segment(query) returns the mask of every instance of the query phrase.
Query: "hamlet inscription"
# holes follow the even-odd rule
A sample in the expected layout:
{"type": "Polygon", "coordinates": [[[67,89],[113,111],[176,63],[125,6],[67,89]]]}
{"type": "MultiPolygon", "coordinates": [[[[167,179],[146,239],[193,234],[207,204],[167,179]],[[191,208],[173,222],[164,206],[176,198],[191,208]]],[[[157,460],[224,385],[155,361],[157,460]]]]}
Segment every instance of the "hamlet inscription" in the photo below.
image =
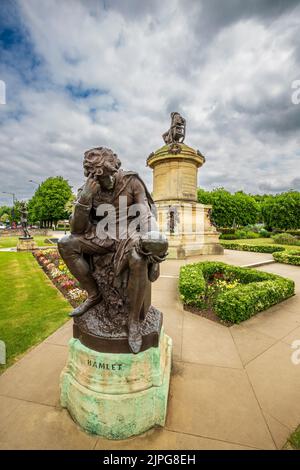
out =
{"type": "Polygon", "coordinates": [[[87,362],[88,364],[88,366],[104,370],[118,371],[123,370],[123,368],[124,364],[120,363],[108,364],[110,363],[101,363],[89,359],[87,362]]]}

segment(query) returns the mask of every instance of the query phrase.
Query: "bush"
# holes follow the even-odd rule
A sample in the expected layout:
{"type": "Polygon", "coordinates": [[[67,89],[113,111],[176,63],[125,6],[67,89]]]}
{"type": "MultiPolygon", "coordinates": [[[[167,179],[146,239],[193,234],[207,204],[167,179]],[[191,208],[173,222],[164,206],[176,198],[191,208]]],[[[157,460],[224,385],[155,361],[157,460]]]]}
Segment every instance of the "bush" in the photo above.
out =
{"type": "Polygon", "coordinates": [[[238,230],[235,233],[231,234],[226,234],[228,233],[222,234],[220,235],[220,239],[230,240],[239,239],[251,239],[258,238],[261,236],[257,233],[252,231],[249,231],[242,229],[238,230]]]}
{"type": "Polygon", "coordinates": [[[285,251],[273,254],[274,261],[275,260],[281,263],[290,264],[300,266],[300,250],[287,250],[285,251]]]}
{"type": "Polygon", "coordinates": [[[259,232],[259,236],[265,238],[270,238],[272,233],[267,230],[263,228],[261,228],[259,232]]]}
{"type": "Polygon", "coordinates": [[[217,295],[214,301],[213,308],[218,317],[224,321],[229,321],[233,323],[239,323],[249,318],[260,311],[264,310],[294,294],[294,283],[293,281],[274,274],[267,273],[247,268],[242,268],[225,264],[220,262],[201,262],[182,266],[180,270],[179,283],[179,289],[182,301],[186,304],[201,309],[207,308],[207,283],[211,277],[217,273],[222,275],[229,279],[240,282],[235,287],[223,290],[217,295]]]}
{"type": "Polygon", "coordinates": [[[222,246],[226,249],[242,251],[249,251],[254,252],[267,253],[280,252],[286,250],[282,247],[280,247],[272,245],[252,245],[248,244],[232,243],[221,243],[222,246]]]}
{"type": "Polygon", "coordinates": [[[274,243],[275,243],[287,245],[299,245],[300,247],[300,241],[298,240],[292,235],[288,233],[280,233],[272,236],[274,243]]]}
{"type": "Polygon", "coordinates": [[[299,237],[300,239],[300,230],[288,230],[284,233],[288,233],[296,237],[299,237]]]}
{"type": "Polygon", "coordinates": [[[219,238],[221,239],[228,240],[233,240],[237,239],[237,236],[234,234],[230,234],[224,233],[226,234],[221,234],[219,238]]]}
{"type": "Polygon", "coordinates": [[[251,231],[243,230],[237,230],[236,233],[236,238],[239,239],[250,239],[259,238],[259,234],[255,232],[251,231]]]}
{"type": "Polygon", "coordinates": [[[218,230],[221,234],[234,234],[235,232],[235,228],[229,228],[223,227],[219,227],[218,230]]]}

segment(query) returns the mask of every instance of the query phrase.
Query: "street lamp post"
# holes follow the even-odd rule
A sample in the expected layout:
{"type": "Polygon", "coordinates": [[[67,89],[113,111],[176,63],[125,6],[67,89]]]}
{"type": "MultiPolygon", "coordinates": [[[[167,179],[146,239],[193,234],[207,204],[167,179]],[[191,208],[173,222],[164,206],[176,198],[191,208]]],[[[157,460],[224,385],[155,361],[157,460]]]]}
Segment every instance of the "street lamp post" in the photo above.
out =
{"type": "Polygon", "coordinates": [[[28,181],[30,182],[37,185],[39,187],[40,187],[40,183],[37,182],[31,179],[31,180],[28,181]]]}
{"type": "Polygon", "coordinates": [[[7,194],[12,196],[13,198],[13,207],[15,204],[15,199],[16,201],[15,193],[5,192],[7,191],[2,191],[3,194],[7,194]]]}
{"type": "Polygon", "coordinates": [[[13,225],[14,221],[15,212],[14,209],[16,199],[15,194],[15,193],[8,192],[4,191],[2,191],[3,194],[7,194],[12,196],[13,202],[13,206],[11,211],[12,223],[13,225]]]}

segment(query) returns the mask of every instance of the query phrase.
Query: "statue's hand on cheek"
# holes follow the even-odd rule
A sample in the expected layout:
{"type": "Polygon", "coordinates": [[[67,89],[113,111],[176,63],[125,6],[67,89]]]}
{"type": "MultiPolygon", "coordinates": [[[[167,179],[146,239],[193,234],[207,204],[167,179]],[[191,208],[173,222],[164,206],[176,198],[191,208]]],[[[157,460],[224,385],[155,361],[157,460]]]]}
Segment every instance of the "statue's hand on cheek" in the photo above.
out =
{"type": "Polygon", "coordinates": [[[92,175],[89,175],[83,188],[80,194],[79,201],[81,204],[88,205],[91,201],[98,191],[100,187],[98,182],[96,181],[92,175]]]}

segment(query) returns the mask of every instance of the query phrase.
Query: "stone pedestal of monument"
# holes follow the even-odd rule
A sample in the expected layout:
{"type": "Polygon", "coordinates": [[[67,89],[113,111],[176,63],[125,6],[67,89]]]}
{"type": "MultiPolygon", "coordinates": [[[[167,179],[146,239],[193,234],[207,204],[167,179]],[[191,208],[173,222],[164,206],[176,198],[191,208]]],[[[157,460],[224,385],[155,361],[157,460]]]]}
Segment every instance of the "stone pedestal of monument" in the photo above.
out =
{"type": "Polygon", "coordinates": [[[17,246],[17,251],[30,251],[38,249],[38,247],[33,237],[19,237],[19,240],[17,246]]]}
{"type": "Polygon", "coordinates": [[[93,350],[85,346],[76,338],[71,339],[69,345],[69,356],[67,364],[61,375],[61,403],[63,407],[67,408],[74,420],[84,429],[89,432],[110,439],[123,439],[142,433],[156,425],[163,426],[165,422],[167,406],[171,361],[172,340],[161,330],[158,347],[152,347],[138,354],[126,353],[104,353],[93,350]]]}
{"type": "Polygon", "coordinates": [[[182,259],[191,256],[206,254],[223,254],[223,248],[219,242],[219,234],[210,219],[211,206],[197,203],[197,176],[198,170],[205,162],[205,157],[198,151],[182,143],[175,143],[165,145],[150,155],[147,160],[147,165],[153,169],[153,197],[157,210],[157,218],[160,230],[168,236],[169,248],[169,258],[182,259]]]}

